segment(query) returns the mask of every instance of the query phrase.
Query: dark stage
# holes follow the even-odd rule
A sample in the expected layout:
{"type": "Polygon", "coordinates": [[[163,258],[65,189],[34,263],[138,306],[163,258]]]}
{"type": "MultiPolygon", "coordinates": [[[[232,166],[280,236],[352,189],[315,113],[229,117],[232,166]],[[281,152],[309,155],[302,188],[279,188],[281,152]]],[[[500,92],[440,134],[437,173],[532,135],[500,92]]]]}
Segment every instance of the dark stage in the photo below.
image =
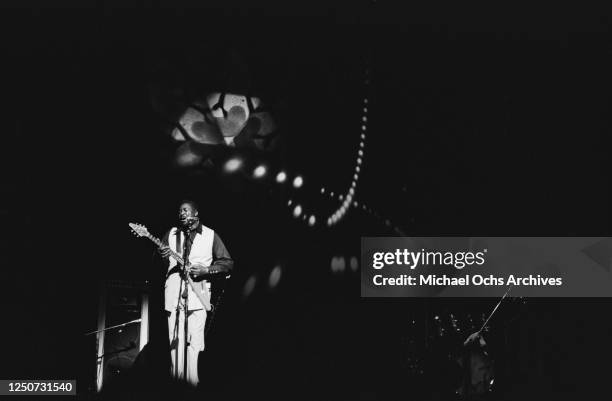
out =
{"type": "MultiPolygon", "coordinates": [[[[313,2],[293,6],[271,2],[204,7],[193,2],[182,7],[170,2],[64,2],[63,7],[22,3],[1,7],[0,36],[3,122],[1,207],[5,323],[2,332],[3,353],[0,379],[77,379],[77,400],[152,399],[451,400],[458,372],[449,356],[473,329],[466,316],[488,314],[499,299],[361,299],[360,294],[360,239],[367,236],[610,236],[610,45],[609,18],[602,10],[557,5],[420,7],[379,0],[341,3],[313,2]],[[167,328],[162,304],[166,269],[151,242],[131,235],[128,222],[145,224],[153,235],[162,236],[176,221],[179,202],[187,198],[199,202],[202,222],[220,234],[235,263],[200,357],[200,386],[192,391],[170,379],[167,328]],[[131,348],[127,365],[107,380],[102,391],[96,393],[96,338],[83,334],[97,329],[100,289],[108,281],[135,283],[149,298],[149,341],[142,351],[131,348]],[[234,137],[213,138],[197,124],[181,125],[213,93],[239,94],[262,103],[248,111],[260,120],[234,137]],[[436,337],[436,316],[446,319],[452,314],[461,320],[459,332],[436,337]]],[[[606,399],[611,330],[608,298],[511,298],[503,302],[487,333],[496,367],[496,388],[484,400],[606,399]]],[[[208,114],[226,112],[211,106],[208,114]]]]}

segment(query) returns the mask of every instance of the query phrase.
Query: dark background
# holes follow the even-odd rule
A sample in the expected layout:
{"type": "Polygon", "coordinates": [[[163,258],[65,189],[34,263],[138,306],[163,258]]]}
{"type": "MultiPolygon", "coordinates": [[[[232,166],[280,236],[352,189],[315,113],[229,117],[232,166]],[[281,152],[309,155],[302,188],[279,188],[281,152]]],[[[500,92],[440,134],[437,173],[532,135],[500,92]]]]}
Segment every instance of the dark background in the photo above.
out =
{"type": "MultiPolygon", "coordinates": [[[[98,284],[104,279],[150,280],[152,300],[152,365],[163,365],[164,320],[160,315],[162,268],[154,257],[152,244],[132,238],[125,223],[139,221],[159,236],[174,222],[178,200],[193,196],[200,202],[204,222],[220,233],[237,264],[206,353],[213,376],[209,388],[229,398],[243,394],[297,398],[395,399],[430,396],[436,370],[429,368],[427,381],[413,377],[405,363],[408,337],[423,343],[426,337],[409,325],[413,315],[425,326],[436,309],[490,309],[496,300],[483,300],[476,304],[433,300],[359,301],[359,275],[349,269],[337,275],[329,269],[332,256],[358,256],[360,236],[397,235],[394,226],[408,235],[609,236],[609,17],[595,7],[565,7],[561,5],[420,7],[383,2],[229,5],[222,8],[122,2],[66,2],[52,7],[23,3],[2,9],[1,24],[3,134],[2,139],[3,302],[4,308],[2,378],[78,378],[80,384],[92,379],[95,350],[81,334],[96,328],[98,284]],[[238,177],[226,177],[216,168],[197,172],[172,169],[170,162],[175,146],[164,133],[162,119],[151,104],[151,84],[160,82],[192,92],[218,88],[226,70],[222,61],[230,49],[243,57],[255,92],[273,108],[282,144],[272,155],[258,155],[305,176],[302,193],[238,177]],[[381,218],[353,209],[338,227],[310,227],[292,217],[286,201],[294,196],[325,217],[337,204],[320,196],[319,187],[342,191],[348,188],[358,143],[362,101],[367,94],[370,104],[366,154],[356,200],[367,203],[381,218]],[[264,282],[276,264],[284,266],[279,287],[269,290],[264,282]],[[243,297],[244,283],[253,275],[259,280],[251,297],[243,297]],[[364,69],[370,70],[371,85],[364,84],[364,69]]],[[[506,335],[513,339],[502,350],[507,376],[503,398],[555,399],[599,392],[609,374],[595,366],[610,350],[609,300],[547,300],[530,300],[506,335]]],[[[159,383],[152,379],[145,385],[155,391],[159,383]]]]}

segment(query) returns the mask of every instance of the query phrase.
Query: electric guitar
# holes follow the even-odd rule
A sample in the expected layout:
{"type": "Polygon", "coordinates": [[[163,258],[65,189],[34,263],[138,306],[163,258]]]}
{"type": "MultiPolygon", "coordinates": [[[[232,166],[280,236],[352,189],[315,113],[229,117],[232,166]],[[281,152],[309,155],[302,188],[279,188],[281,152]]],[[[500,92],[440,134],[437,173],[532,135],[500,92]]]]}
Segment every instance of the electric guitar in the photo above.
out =
{"type": "MultiPolygon", "coordinates": [[[[132,223],[128,223],[133,233],[138,237],[146,237],[159,247],[163,246],[162,241],[150,234],[147,228],[143,225],[132,223]]],[[[193,291],[207,311],[211,310],[210,297],[206,283],[203,287],[204,294],[197,289],[196,288],[191,277],[187,274],[188,281],[193,291]]],[[[171,249],[170,250],[170,256],[180,265],[184,268],[185,263],[181,255],[171,249]]],[[[187,267],[191,265],[189,263],[187,267]]]]}

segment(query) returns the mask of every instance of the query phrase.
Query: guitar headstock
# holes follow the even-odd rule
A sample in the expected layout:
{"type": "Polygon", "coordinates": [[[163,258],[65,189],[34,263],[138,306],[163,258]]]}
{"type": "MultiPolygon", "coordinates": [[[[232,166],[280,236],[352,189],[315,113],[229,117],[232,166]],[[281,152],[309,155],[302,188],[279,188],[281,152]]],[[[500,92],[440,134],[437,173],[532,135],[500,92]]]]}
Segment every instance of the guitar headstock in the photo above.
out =
{"type": "Polygon", "coordinates": [[[148,237],[151,235],[148,230],[144,225],[133,223],[129,223],[129,225],[132,230],[132,231],[136,236],[141,237],[148,237]]]}

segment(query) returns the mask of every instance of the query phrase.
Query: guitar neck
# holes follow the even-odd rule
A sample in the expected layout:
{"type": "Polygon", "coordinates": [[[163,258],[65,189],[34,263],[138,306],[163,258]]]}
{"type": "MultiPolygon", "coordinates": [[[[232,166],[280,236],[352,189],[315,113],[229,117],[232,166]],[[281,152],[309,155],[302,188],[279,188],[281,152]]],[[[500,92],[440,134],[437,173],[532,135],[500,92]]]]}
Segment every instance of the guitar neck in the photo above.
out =
{"type": "MultiPolygon", "coordinates": [[[[170,249],[170,256],[174,258],[181,266],[184,265],[184,261],[181,255],[174,251],[174,250],[170,249]]],[[[149,234],[147,237],[150,240],[158,246],[160,247],[164,245],[161,240],[149,234]]]]}

